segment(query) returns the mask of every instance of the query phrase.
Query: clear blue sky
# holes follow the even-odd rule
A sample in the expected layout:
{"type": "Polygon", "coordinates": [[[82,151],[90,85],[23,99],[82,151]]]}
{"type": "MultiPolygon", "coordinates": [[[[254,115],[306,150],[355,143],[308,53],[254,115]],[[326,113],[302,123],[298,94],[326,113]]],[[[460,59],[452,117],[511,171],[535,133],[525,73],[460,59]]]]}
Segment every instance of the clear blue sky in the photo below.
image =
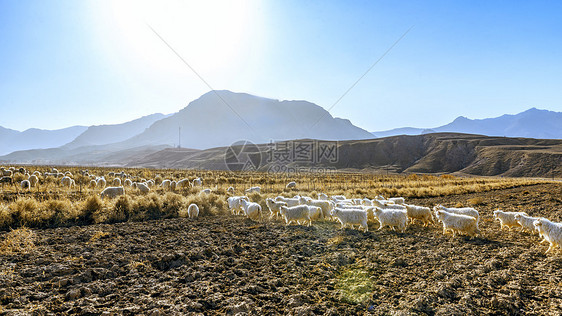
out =
{"type": "Polygon", "coordinates": [[[20,130],[32,127],[53,129],[71,126],[119,123],[157,112],[168,113],[176,112],[208,90],[207,86],[166,47],[147,26],[151,26],[215,89],[225,89],[285,100],[304,99],[329,109],[369,67],[412,25],[412,30],[331,110],[332,115],[349,119],[355,124],[370,131],[382,130],[405,126],[434,127],[448,123],[460,115],[475,118],[495,117],[505,113],[517,113],[533,107],[562,112],[562,1],[351,1],[205,1],[193,2],[171,1],[22,1],[0,0],[0,126],[20,130]]]}

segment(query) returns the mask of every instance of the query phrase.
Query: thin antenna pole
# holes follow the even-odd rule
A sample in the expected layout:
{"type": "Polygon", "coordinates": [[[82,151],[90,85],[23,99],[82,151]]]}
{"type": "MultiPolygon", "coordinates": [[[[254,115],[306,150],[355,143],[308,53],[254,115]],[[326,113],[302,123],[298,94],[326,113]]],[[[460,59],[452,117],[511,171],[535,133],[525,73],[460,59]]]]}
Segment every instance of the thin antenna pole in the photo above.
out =
{"type": "Polygon", "coordinates": [[[181,126],[179,127],[178,136],[179,140],[178,141],[178,148],[181,148],[181,126]]]}

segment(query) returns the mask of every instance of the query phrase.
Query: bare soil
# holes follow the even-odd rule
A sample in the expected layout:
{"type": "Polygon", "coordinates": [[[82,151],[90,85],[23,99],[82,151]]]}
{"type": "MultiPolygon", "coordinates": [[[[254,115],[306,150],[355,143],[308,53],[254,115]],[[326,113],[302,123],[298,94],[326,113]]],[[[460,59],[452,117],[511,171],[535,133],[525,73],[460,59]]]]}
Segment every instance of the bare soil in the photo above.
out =
{"type": "Polygon", "coordinates": [[[254,222],[237,216],[203,217],[193,220],[181,218],[143,222],[133,222],[53,229],[35,230],[35,248],[27,254],[0,255],[0,315],[37,314],[80,314],[84,315],[123,314],[169,315],[180,314],[253,314],[338,315],[361,314],[386,315],[514,315],[562,315],[562,250],[545,256],[546,244],[539,245],[539,236],[516,229],[500,231],[498,222],[493,220],[492,211],[498,208],[510,211],[518,210],[558,221],[562,221],[562,185],[546,184],[484,193],[435,198],[409,199],[411,203],[430,206],[440,203],[449,206],[481,196],[482,204],[474,206],[480,211],[482,236],[474,238],[443,235],[440,226],[422,227],[416,224],[409,226],[404,234],[386,229],[377,232],[378,224],[372,222],[367,233],[351,229],[340,230],[335,222],[316,222],[312,227],[286,226],[281,220],[254,222]]]}

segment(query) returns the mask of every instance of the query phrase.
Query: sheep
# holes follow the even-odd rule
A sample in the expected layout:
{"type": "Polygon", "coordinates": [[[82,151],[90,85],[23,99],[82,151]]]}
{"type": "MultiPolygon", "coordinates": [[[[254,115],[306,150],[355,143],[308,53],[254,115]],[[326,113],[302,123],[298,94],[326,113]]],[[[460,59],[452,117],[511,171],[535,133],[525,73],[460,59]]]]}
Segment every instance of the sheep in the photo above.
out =
{"type": "Polygon", "coordinates": [[[211,189],[207,188],[208,189],[202,189],[199,194],[201,195],[204,194],[209,194],[211,193],[211,189]]]}
{"type": "Polygon", "coordinates": [[[318,197],[318,200],[328,200],[328,196],[324,193],[317,193],[318,197]]]}
{"type": "Polygon", "coordinates": [[[240,200],[244,199],[248,201],[250,200],[245,196],[235,196],[227,198],[228,205],[229,203],[229,208],[232,214],[235,215],[240,215],[243,211],[242,206],[240,200]]]}
{"type": "Polygon", "coordinates": [[[279,215],[279,211],[280,213],[281,206],[286,206],[288,205],[284,202],[278,202],[270,198],[267,198],[266,200],[266,204],[268,207],[270,211],[270,220],[274,216],[277,218],[279,215]]]}
{"type": "Polygon", "coordinates": [[[21,181],[20,185],[22,189],[28,189],[28,191],[31,187],[31,184],[29,180],[24,180],[22,181],[21,181]]]}
{"type": "Polygon", "coordinates": [[[364,198],[363,200],[362,198],[361,205],[366,206],[371,206],[373,205],[371,200],[367,198],[364,198]]]}
{"type": "Polygon", "coordinates": [[[102,177],[97,179],[97,187],[105,188],[106,186],[106,180],[102,177]]]}
{"type": "Polygon", "coordinates": [[[226,191],[228,192],[226,193],[233,194],[234,194],[234,189],[231,185],[230,187],[228,187],[226,191]]]}
{"type": "Polygon", "coordinates": [[[170,190],[175,191],[177,186],[177,182],[175,181],[171,181],[170,186],[170,190]]]}
{"type": "Polygon", "coordinates": [[[72,187],[74,183],[74,180],[68,176],[64,176],[61,180],[60,182],[62,186],[67,187],[72,187]]]}
{"type": "Polygon", "coordinates": [[[331,197],[331,198],[333,201],[337,203],[340,200],[346,200],[346,197],[342,195],[334,195],[332,196],[331,197]]]}
{"type": "Polygon", "coordinates": [[[393,202],[396,204],[403,204],[405,203],[405,199],[402,197],[392,197],[394,198],[389,198],[388,201],[393,202]]]}
{"type": "Polygon", "coordinates": [[[176,187],[181,189],[182,188],[187,188],[190,184],[191,183],[189,179],[185,178],[178,181],[177,180],[176,187]]]}
{"type": "Polygon", "coordinates": [[[452,213],[440,209],[435,212],[437,219],[443,223],[443,234],[446,234],[447,229],[453,231],[453,238],[456,233],[465,233],[472,237],[476,236],[476,234],[480,234],[480,230],[478,228],[478,221],[475,217],[467,215],[452,213]]]}
{"type": "Polygon", "coordinates": [[[165,181],[164,179],[160,185],[163,189],[169,189],[171,184],[171,180],[167,179],[165,179],[165,181]]]}
{"type": "Polygon", "coordinates": [[[150,179],[150,180],[144,182],[144,184],[150,188],[152,188],[153,187],[155,183],[154,180],[150,179]]]}
{"type": "Polygon", "coordinates": [[[558,246],[559,247],[562,242],[562,223],[551,222],[551,221],[545,218],[540,218],[534,221],[534,225],[539,232],[539,234],[545,238],[550,244],[549,248],[547,249],[546,253],[548,253],[558,246]]]}
{"type": "Polygon", "coordinates": [[[499,209],[498,209],[493,212],[493,216],[494,218],[499,220],[500,224],[500,229],[501,231],[505,225],[510,231],[512,227],[521,227],[521,226],[517,220],[516,221],[515,215],[520,214],[527,215],[526,213],[522,212],[505,212],[499,209]]]}
{"type": "Polygon", "coordinates": [[[29,180],[31,185],[34,186],[36,186],[37,185],[39,180],[37,176],[34,174],[30,176],[29,176],[28,180],[29,180]]]}
{"type": "Polygon", "coordinates": [[[195,178],[192,182],[192,187],[198,187],[202,186],[202,180],[199,178],[195,178]]]}
{"type": "Polygon", "coordinates": [[[321,218],[327,218],[331,217],[330,213],[333,207],[332,206],[331,202],[326,200],[319,200],[307,199],[301,198],[301,203],[306,205],[320,207],[322,211],[322,215],[321,218]]]}
{"type": "Polygon", "coordinates": [[[321,207],[316,206],[308,205],[309,211],[309,215],[311,220],[316,220],[323,219],[324,217],[323,211],[321,207]]]}
{"type": "Polygon", "coordinates": [[[11,177],[13,176],[13,172],[10,170],[5,170],[3,167],[2,169],[1,176],[4,177],[11,177]]]}
{"type": "Polygon", "coordinates": [[[300,198],[286,198],[282,196],[279,196],[275,198],[275,201],[278,201],[285,202],[289,208],[290,207],[296,206],[300,204],[300,198]]]}
{"type": "Polygon", "coordinates": [[[198,217],[199,213],[199,208],[196,204],[192,203],[193,204],[190,204],[187,211],[188,217],[189,218],[194,218],[198,217]]]}
{"type": "Polygon", "coordinates": [[[132,180],[130,179],[125,179],[124,181],[124,185],[128,187],[131,187],[132,185],[132,180]]]}
{"type": "Polygon", "coordinates": [[[529,216],[522,212],[514,215],[515,219],[523,229],[533,232],[534,232],[538,231],[534,225],[534,221],[538,220],[540,218],[538,217],[533,217],[529,216]]]}
{"type": "Polygon", "coordinates": [[[121,186],[122,182],[121,184],[121,179],[119,178],[114,178],[112,182],[112,185],[115,186],[121,186]]]}
{"type": "Polygon", "coordinates": [[[96,180],[90,180],[89,185],[89,187],[93,189],[94,188],[98,185],[97,184],[96,180]]]}
{"type": "Polygon", "coordinates": [[[107,187],[100,193],[100,197],[103,199],[105,197],[114,198],[121,195],[124,195],[125,193],[124,187],[120,186],[118,187],[107,187]]]}
{"type": "Polygon", "coordinates": [[[475,218],[476,220],[476,227],[478,230],[479,216],[479,212],[473,208],[468,207],[464,208],[447,208],[439,204],[440,205],[437,205],[433,208],[435,212],[438,210],[442,210],[446,212],[455,214],[464,215],[470,216],[475,218]]]}
{"type": "Polygon", "coordinates": [[[366,233],[368,231],[367,216],[367,212],[363,210],[355,209],[351,209],[353,210],[347,209],[336,208],[331,211],[331,215],[336,218],[340,221],[341,225],[340,229],[342,229],[349,224],[353,227],[353,225],[358,225],[363,228],[366,233]]]}
{"type": "Polygon", "coordinates": [[[69,171],[67,171],[63,174],[66,176],[72,177],[74,175],[69,171]]]}
{"type": "Polygon", "coordinates": [[[256,187],[250,187],[250,188],[245,190],[245,193],[250,193],[255,192],[259,193],[261,192],[261,188],[258,186],[256,187]]]}
{"type": "Polygon", "coordinates": [[[296,187],[296,182],[292,181],[288,183],[287,182],[286,189],[295,189],[296,187]]]}
{"type": "Polygon", "coordinates": [[[385,206],[380,208],[387,209],[393,209],[402,210],[406,210],[406,206],[398,204],[393,204],[386,202],[383,205],[385,206]]]}
{"type": "Polygon", "coordinates": [[[421,220],[423,223],[423,227],[435,222],[434,221],[433,216],[430,208],[428,207],[419,206],[415,205],[405,204],[404,205],[406,208],[408,219],[410,219],[413,224],[414,219],[415,220],[421,220]]]}
{"type": "Polygon", "coordinates": [[[145,183],[136,183],[136,188],[140,190],[142,194],[143,193],[147,193],[151,190],[150,189],[145,183]]]}
{"type": "Polygon", "coordinates": [[[281,216],[285,219],[286,225],[290,225],[291,222],[295,221],[298,225],[301,220],[308,223],[307,227],[311,225],[310,210],[307,205],[300,205],[291,207],[285,206],[281,206],[280,211],[281,216]]]}
{"type": "Polygon", "coordinates": [[[407,211],[402,209],[384,209],[377,207],[373,207],[373,216],[379,221],[380,225],[378,229],[379,231],[385,226],[389,226],[394,230],[396,227],[400,232],[404,232],[406,228],[408,218],[407,215],[407,211]]]}
{"type": "Polygon", "coordinates": [[[261,206],[257,203],[253,202],[250,202],[244,199],[240,199],[240,202],[246,216],[252,220],[256,220],[260,217],[262,210],[261,206]]]}

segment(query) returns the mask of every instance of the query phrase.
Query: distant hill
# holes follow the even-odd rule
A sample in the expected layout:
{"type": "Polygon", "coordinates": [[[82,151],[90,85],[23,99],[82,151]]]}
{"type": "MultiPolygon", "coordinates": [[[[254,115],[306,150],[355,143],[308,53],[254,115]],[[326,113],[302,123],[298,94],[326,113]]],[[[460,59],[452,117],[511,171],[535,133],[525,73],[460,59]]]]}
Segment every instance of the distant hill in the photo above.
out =
{"type": "MultiPolygon", "coordinates": [[[[338,159],[335,163],[323,162],[317,163],[295,162],[289,163],[287,167],[310,167],[352,171],[402,173],[453,173],[490,176],[562,177],[562,140],[547,140],[523,138],[490,137],[478,135],[447,133],[436,133],[413,136],[398,136],[376,139],[338,142],[338,159]]],[[[195,150],[170,148],[131,160],[127,165],[131,167],[179,168],[190,168],[228,170],[225,160],[226,147],[203,150],[195,150]]],[[[273,165],[264,158],[259,170],[268,171],[273,165]]],[[[266,144],[259,145],[262,156],[266,155],[268,148],[266,144]]]]}
{"type": "Polygon", "coordinates": [[[120,124],[91,126],[85,131],[73,140],[64,146],[65,149],[72,149],[83,146],[102,145],[120,142],[139,134],[149,127],[155,122],[169,116],[159,113],[145,116],[135,120],[120,124]]]}
{"type": "Polygon", "coordinates": [[[354,125],[348,120],[333,117],[321,107],[306,101],[282,101],[255,96],[244,93],[236,93],[225,90],[207,92],[175,114],[156,122],[142,133],[122,143],[123,147],[130,147],[165,144],[172,146],[179,144],[179,131],[181,127],[181,146],[191,148],[202,149],[228,145],[241,140],[247,140],[257,143],[292,139],[307,138],[334,140],[357,139],[367,139],[373,137],[370,133],[354,125]]]}
{"type": "MultiPolygon", "coordinates": [[[[521,137],[541,139],[562,139],[562,112],[557,112],[533,108],[515,115],[506,114],[496,118],[476,119],[469,119],[463,116],[458,117],[451,123],[438,127],[430,129],[430,132],[449,132],[475,134],[491,136],[521,137]]],[[[383,137],[399,135],[418,135],[428,132],[425,128],[399,128],[387,131],[372,132],[377,137],[383,137]]]]}
{"type": "Polygon", "coordinates": [[[15,151],[33,149],[41,149],[59,147],[73,140],[88,128],[84,126],[75,126],[56,130],[45,130],[32,128],[21,132],[0,127],[0,155],[4,155],[15,151]]]}

